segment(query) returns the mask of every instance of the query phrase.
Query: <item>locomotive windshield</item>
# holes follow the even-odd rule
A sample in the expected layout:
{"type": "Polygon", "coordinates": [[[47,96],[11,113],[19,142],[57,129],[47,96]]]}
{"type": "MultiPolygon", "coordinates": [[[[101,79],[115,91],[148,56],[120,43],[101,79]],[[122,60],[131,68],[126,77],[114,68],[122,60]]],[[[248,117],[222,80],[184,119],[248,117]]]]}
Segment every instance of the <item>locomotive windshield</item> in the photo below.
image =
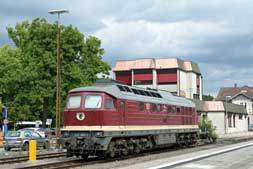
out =
{"type": "Polygon", "coordinates": [[[98,95],[87,95],[85,99],[85,108],[101,108],[102,104],[102,97],[98,95]]]}
{"type": "Polygon", "coordinates": [[[79,108],[81,103],[81,96],[71,96],[68,98],[67,107],[68,108],[79,108]]]}

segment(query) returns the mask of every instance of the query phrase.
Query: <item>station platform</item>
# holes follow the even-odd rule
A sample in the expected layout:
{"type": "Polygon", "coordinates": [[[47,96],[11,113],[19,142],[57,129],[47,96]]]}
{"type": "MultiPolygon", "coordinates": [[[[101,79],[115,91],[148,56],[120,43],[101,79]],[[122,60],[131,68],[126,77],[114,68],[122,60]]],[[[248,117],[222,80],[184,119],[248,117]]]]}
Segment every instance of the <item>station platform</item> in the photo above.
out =
{"type": "Polygon", "coordinates": [[[220,135],[219,136],[220,139],[237,138],[238,136],[238,138],[241,137],[239,138],[245,137],[249,137],[247,138],[253,137],[253,131],[250,131],[246,132],[242,132],[232,133],[220,135]]]}
{"type": "Polygon", "coordinates": [[[160,159],[155,160],[146,162],[137,163],[129,166],[120,168],[121,169],[153,169],[170,168],[175,167],[182,164],[198,160],[210,157],[228,152],[251,146],[253,146],[253,141],[247,141],[249,142],[244,142],[216,148],[205,150],[200,151],[171,157],[160,159]]]}

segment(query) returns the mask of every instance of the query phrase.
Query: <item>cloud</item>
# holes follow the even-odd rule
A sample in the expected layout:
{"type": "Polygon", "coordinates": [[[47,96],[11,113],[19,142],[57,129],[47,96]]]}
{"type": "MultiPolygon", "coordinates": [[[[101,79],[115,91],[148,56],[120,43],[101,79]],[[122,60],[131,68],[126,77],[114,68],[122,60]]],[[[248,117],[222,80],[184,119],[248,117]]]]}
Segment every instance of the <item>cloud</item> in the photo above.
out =
{"type": "Polygon", "coordinates": [[[239,85],[237,86],[252,85],[253,83],[252,75],[253,71],[253,67],[247,67],[236,69],[233,65],[215,64],[210,64],[204,63],[200,65],[202,72],[204,75],[204,84],[205,92],[206,94],[210,94],[216,97],[218,93],[218,89],[222,87],[231,87],[235,84],[239,85]]]}
{"type": "Polygon", "coordinates": [[[137,21],[119,22],[112,18],[108,18],[103,20],[105,26],[94,33],[94,35],[102,39],[103,44],[104,48],[110,51],[115,51],[120,53],[115,55],[118,55],[119,59],[127,58],[144,57],[166,57],[170,56],[183,57],[189,57],[189,53],[197,57],[207,57],[214,51],[207,44],[211,41],[213,42],[231,35],[238,31],[234,30],[231,30],[227,24],[223,23],[216,23],[204,21],[202,22],[186,21],[166,23],[152,22],[141,20],[137,21]]]}
{"type": "Polygon", "coordinates": [[[231,86],[235,83],[242,84],[253,85],[250,75],[253,74],[252,66],[253,58],[253,24],[252,20],[253,12],[253,4],[251,0],[232,0],[228,1],[222,0],[203,1],[199,0],[183,0],[175,1],[153,0],[141,0],[137,1],[133,0],[126,1],[110,0],[92,1],[94,0],[74,0],[76,1],[61,0],[49,1],[51,0],[37,1],[27,0],[19,1],[9,0],[0,2],[0,45],[10,41],[5,30],[6,26],[13,26],[18,22],[25,20],[31,20],[36,17],[45,17],[51,22],[55,21],[57,17],[46,13],[51,9],[68,9],[71,13],[61,16],[61,23],[66,25],[71,24],[76,26],[83,34],[96,36],[102,40],[102,45],[105,49],[106,53],[103,58],[114,66],[117,60],[124,59],[169,57],[178,57],[187,60],[191,60],[199,64],[204,78],[204,92],[215,94],[221,86],[231,86]]]}

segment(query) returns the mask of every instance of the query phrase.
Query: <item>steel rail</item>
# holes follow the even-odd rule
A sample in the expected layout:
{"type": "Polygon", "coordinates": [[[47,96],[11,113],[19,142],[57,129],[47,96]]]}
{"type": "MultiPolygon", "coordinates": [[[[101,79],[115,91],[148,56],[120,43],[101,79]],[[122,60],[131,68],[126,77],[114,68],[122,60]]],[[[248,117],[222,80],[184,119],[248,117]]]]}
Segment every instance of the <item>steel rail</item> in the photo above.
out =
{"type": "MultiPolygon", "coordinates": [[[[0,158],[0,165],[5,164],[9,164],[23,162],[29,160],[29,156],[14,156],[16,157],[0,158]]],[[[59,152],[57,153],[38,154],[37,156],[37,159],[42,159],[55,158],[62,157],[66,156],[66,152],[59,152]]]]}

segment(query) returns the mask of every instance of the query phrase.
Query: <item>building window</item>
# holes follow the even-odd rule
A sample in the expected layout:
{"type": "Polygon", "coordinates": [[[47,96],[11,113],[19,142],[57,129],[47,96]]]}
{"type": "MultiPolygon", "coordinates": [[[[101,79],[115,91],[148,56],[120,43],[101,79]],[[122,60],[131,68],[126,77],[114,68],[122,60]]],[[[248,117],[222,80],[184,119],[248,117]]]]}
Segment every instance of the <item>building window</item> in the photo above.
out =
{"type": "Polygon", "coordinates": [[[242,119],[242,115],[240,113],[239,118],[241,121],[242,119]]]}
{"type": "Polygon", "coordinates": [[[232,128],[232,115],[230,113],[227,118],[228,118],[228,127],[231,128],[232,128]]]}
{"type": "Polygon", "coordinates": [[[199,94],[193,94],[193,99],[199,99],[199,94]]]}
{"type": "Polygon", "coordinates": [[[136,85],[148,85],[153,84],[153,81],[151,80],[135,80],[134,83],[136,85]]]}
{"type": "Polygon", "coordinates": [[[233,127],[235,128],[236,127],[235,120],[235,115],[233,115],[233,127]]]}
{"type": "Polygon", "coordinates": [[[144,103],[140,102],[139,105],[139,111],[142,112],[144,111],[144,103]]]}

